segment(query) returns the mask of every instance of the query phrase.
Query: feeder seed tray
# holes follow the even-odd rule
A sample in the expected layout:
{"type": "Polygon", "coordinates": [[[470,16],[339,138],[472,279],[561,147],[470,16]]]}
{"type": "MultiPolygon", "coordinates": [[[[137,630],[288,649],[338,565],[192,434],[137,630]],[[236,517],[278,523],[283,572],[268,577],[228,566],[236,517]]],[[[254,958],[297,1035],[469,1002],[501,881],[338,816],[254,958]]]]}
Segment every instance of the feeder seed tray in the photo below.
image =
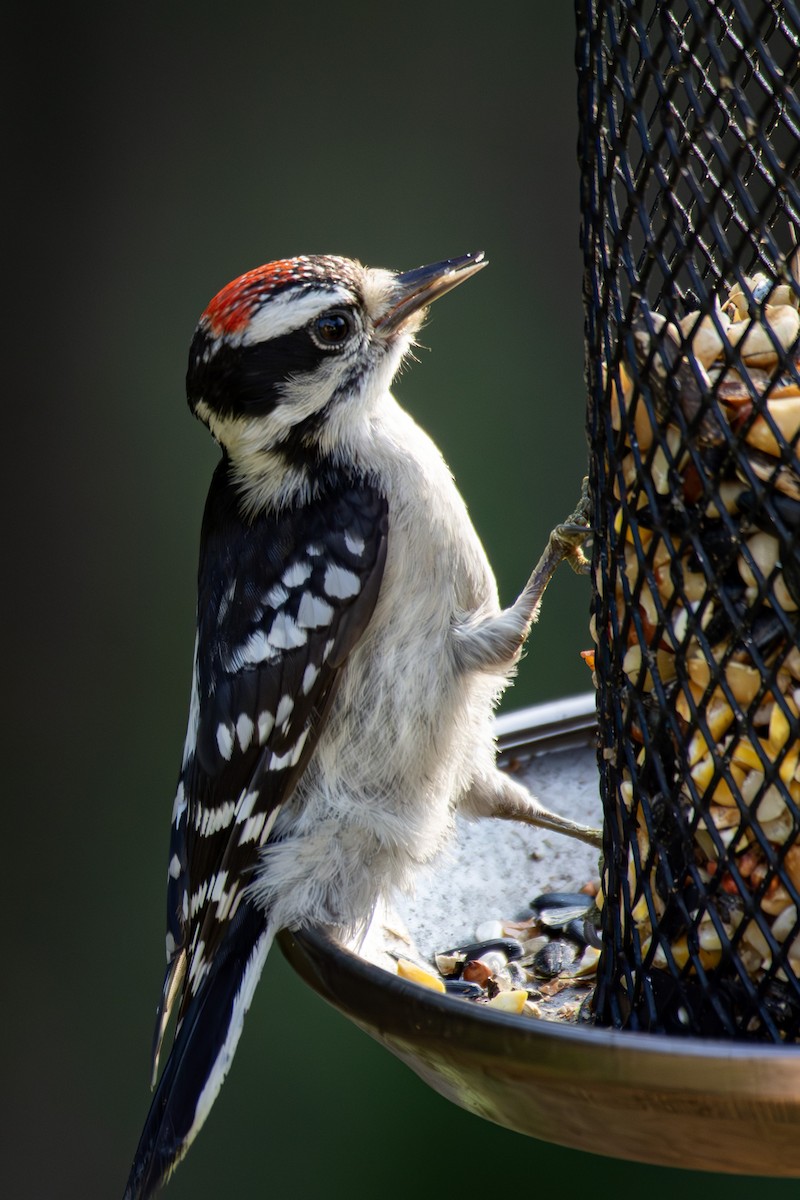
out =
{"type": "MultiPolygon", "coordinates": [[[[777,1176],[800,1176],[800,1048],[647,1034],[512,1015],[429,990],[399,977],[317,930],[282,935],[282,950],[301,977],[331,1004],[395,1054],[441,1094],[473,1113],[527,1135],[594,1153],[683,1168],[777,1176]]],[[[457,845],[421,883],[417,898],[401,910],[410,933],[422,948],[455,944],[501,903],[523,908],[530,896],[551,886],[581,885],[592,866],[592,850],[571,841],[550,855],[557,836],[500,821],[459,827],[457,845]],[[507,865],[499,880],[483,869],[496,856],[507,865]],[[489,833],[493,845],[475,859],[476,847],[489,833]]],[[[528,709],[499,720],[501,762],[522,769],[533,791],[546,803],[577,819],[596,824],[600,808],[595,746],[595,696],[586,695],[528,709]]]]}

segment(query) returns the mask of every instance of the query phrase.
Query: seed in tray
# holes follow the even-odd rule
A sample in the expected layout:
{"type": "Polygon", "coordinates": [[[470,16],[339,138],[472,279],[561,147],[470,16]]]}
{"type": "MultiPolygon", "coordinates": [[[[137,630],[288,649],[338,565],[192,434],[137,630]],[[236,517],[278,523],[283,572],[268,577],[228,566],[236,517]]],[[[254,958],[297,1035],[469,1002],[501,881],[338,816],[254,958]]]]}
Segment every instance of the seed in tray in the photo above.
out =
{"type": "Polygon", "coordinates": [[[540,922],[550,928],[561,929],[570,919],[586,915],[593,907],[594,897],[582,892],[553,892],[539,894],[530,903],[540,922]]]}
{"type": "Polygon", "coordinates": [[[398,976],[434,991],[445,992],[445,986],[442,980],[431,971],[410,960],[404,959],[397,959],[397,970],[398,976]]]}
{"type": "Polygon", "coordinates": [[[574,946],[562,940],[557,940],[548,943],[534,958],[533,963],[534,974],[542,978],[551,979],[556,977],[575,960],[576,954],[574,946]]]}
{"type": "MultiPolygon", "coordinates": [[[[463,963],[467,961],[481,958],[492,951],[504,955],[504,961],[509,961],[521,957],[523,952],[521,943],[518,939],[508,938],[495,938],[485,941],[473,943],[447,950],[436,956],[438,958],[459,960],[463,963]]],[[[461,973],[456,969],[449,972],[449,974],[456,975],[461,973]]]]}
{"type": "Polygon", "coordinates": [[[467,982],[474,983],[485,988],[492,973],[492,969],[484,963],[477,959],[467,961],[464,966],[461,977],[467,982]]]}
{"type": "Polygon", "coordinates": [[[477,983],[470,983],[460,979],[445,979],[444,984],[445,992],[449,995],[470,999],[476,999],[484,997],[486,993],[483,987],[477,983]]]}

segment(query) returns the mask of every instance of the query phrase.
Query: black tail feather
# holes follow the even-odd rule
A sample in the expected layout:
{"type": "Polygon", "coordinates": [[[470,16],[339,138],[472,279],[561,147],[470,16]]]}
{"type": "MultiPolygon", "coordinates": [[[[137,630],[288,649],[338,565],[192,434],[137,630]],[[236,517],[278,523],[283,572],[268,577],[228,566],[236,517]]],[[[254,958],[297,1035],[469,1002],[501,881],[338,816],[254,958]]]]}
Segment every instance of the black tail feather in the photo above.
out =
{"type": "Polygon", "coordinates": [[[244,1017],[263,966],[272,936],[264,912],[243,903],[233,920],[196,995],[190,1000],[162,1074],[144,1126],[123,1200],[148,1200],[160,1189],[186,1152],[203,1123],[224,1080],[238,1042],[244,1017]]]}

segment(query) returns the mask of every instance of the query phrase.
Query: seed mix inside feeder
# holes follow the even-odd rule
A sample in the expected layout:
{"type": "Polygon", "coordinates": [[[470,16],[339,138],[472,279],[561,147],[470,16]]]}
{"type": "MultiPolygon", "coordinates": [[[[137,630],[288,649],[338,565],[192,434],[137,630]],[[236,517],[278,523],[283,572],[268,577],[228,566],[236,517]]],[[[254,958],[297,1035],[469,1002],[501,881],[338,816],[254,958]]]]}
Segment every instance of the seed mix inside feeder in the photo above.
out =
{"type": "Polygon", "coordinates": [[[798,651],[800,471],[795,447],[800,430],[800,253],[785,263],[785,283],[760,273],[732,288],[709,314],[690,313],[678,326],[648,311],[631,328],[632,359],[621,361],[610,391],[614,452],[611,525],[614,539],[611,578],[629,735],[619,760],[618,804],[630,839],[625,895],[617,912],[632,949],[635,972],[616,987],[616,1020],[644,1027],[795,1039],[800,1021],[798,914],[800,765],[800,655],[798,651]]]}
{"type": "Polygon", "coordinates": [[[605,823],[603,955],[595,1004],[599,1020],[620,1027],[786,1043],[800,1034],[798,923],[798,600],[800,596],[800,252],[799,23],[793,4],[748,4],[747,21],[737,4],[630,4],[615,18],[594,4],[583,66],[584,232],[591,469],[596,535],[592,632],[599,637],[596,660],[605,823]]]}

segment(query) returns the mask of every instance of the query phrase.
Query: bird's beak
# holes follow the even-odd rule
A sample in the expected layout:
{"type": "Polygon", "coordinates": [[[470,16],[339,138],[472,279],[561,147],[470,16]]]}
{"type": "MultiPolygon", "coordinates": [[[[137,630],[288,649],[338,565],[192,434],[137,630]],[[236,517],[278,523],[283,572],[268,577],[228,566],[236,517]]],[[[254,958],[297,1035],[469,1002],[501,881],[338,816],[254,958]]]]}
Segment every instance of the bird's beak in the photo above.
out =
{"type": "Polygon", "coordinates": [[[390,299],[390,308],[376,321],[376,328],[383,333],[390,333],[402,325],[407,318],[416,313],[482,269],[487,263],[481,251],[417,268],[398,275],[394,279],[390,299]]]}

